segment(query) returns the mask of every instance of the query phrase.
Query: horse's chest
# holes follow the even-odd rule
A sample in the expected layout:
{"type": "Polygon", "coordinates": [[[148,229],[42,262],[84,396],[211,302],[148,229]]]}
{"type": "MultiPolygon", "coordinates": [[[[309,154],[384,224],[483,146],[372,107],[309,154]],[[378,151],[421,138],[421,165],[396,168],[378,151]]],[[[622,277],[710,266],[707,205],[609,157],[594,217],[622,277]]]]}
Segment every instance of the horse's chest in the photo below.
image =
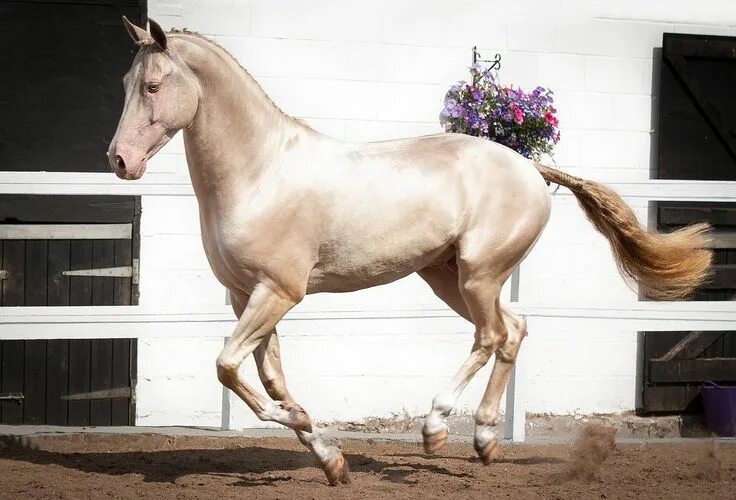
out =
{"type": "Polygon", "coordinates": [[[257,276],[262,265],[264,251],[260,248],[256,239],[248,237],[236,228],[225,224],[210,223],[202,225],[202,235],[204,248],[211,268],[219,281],[228,288],[250,292],[257,282],[257,276]]]}

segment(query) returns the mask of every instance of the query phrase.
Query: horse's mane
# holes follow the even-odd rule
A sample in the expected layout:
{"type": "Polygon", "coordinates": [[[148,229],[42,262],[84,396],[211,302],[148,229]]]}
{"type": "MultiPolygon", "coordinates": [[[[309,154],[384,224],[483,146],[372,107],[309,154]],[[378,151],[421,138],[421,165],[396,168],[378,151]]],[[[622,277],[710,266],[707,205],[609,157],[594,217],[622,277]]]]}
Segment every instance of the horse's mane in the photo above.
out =
{"type": "Polygon", "coordinates": [[[175,35],[179,36],[184,35],[193,37],[203,41],[219,49],[230,57],[255,85],[262,94],[274,107],[279,113],[288,119],[301,125],[311,130],[310,126],[300,119],[291,116],[284,112],[271,98],[256,79],[244,68],[238,59],[222,46],[213,40],[195,31],[191,31],[185,28],[181,29],[172,28],[167,33],[167,35],[175,35]]]}

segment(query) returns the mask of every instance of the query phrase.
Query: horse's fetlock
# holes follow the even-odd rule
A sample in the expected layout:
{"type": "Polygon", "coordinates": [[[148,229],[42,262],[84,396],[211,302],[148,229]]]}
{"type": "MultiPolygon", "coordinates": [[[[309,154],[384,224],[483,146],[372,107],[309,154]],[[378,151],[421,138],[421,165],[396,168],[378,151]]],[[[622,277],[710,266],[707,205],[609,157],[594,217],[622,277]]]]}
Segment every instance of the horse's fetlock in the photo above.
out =
{"type": "Polygon", "coordinates": [[[476,426],[489,426],[491,427],[496,425],[498,421],[498,411],[491,409],[486,410],[484,409],[479,409],[476,413],[475,420],[476,426]]]}
{"type": "Polygon", "coordinates": [[[451,396],[443,394],[435,397],[433,401],[432,408],[432,412],[442,416],[443,417],[447,417],[451,412],[454,407],[455,399],[451,396]]]}
{"type": "Polygon", "coordinates": [[[254,412],[257,418],[262,421],[271,421],[273,420],[273,416],[268,412],[264,410],[260,410],[255,412],[254,412]]]}
{"type": "Polygon", "coordinates": [[[480,454],[482,459],[487,453],[487,447],[497,441],[496,434],[490,425],[478,424],[475,426],[474,437],[474,449],[480,454]]]}

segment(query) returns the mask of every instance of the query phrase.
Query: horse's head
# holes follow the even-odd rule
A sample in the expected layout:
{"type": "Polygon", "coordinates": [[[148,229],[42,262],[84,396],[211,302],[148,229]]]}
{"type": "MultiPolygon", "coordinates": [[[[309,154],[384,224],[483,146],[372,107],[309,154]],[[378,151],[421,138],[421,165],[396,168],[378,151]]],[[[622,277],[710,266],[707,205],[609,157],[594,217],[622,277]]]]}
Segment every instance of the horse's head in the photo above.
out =
{"type": "Polygon", "coordinates": [[[107,153],[111,168],[119,178],[131,180],[138,179],[144,174],[147,161],[169,141],[177,131],[187,126],[193,121],[199,102],[200,88],[197,80],[192,72],[177,55],[161,27],[150,19],[150,32],[136,26],[123,16],[124,24],[132,39],[141,47],[123,81],[125,89],[125,103],[118,127],[107,153]]]}

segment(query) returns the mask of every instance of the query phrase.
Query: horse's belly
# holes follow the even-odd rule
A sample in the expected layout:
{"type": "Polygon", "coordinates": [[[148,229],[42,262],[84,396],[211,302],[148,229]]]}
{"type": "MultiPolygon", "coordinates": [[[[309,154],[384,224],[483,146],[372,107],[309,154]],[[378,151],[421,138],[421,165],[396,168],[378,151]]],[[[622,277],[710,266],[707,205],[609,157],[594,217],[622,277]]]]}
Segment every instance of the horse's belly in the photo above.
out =
{"type": "Polygon", "coordinates": [[[423,183],[418,180],[407,189],[406,183],[384,181],[375,185],[367,181],[356,184],[363,189],[344,195],[349,202],[331,204],[340,209],[326,215],[318,255],[318,261],[309,276],[308,292],[339,292],[356,290],[388,283],[406,276],[435,262],[456,240],[462,223],[463,203],[457,186],[453,189],[449,181],[442,183],[427,175],[423,183]]]}
{"type": "Polygon", "coordinates": [[[452,247],[453,238],[448,234],[445,238],[416,240],[411,238],[403,238],[399,241],[391,241],[390,239],[360,240],[355,244],[348,246],[341,245],[337,242],[325,245],[320,255],[320,260],[310,274],[308,284],[308,293],[325,292],[347,292],[384,284],[400,279],[443,258],[449,258],[454,251],[452,247]]]}

